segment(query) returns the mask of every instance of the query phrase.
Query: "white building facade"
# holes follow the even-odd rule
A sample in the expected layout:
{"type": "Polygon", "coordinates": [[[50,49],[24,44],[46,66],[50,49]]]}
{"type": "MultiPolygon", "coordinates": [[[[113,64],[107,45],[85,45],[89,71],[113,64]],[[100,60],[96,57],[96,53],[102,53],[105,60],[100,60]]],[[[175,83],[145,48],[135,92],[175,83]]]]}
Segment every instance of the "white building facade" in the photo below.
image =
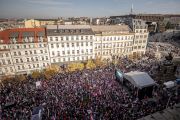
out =
{"type": "Polygon", "coordinates": [[[7,30],[5,36],[6,39],[2,40],[1,39],[0,50],[0,76],[5,75],[10,75],[21,74],[30,73],[35,70],[39,70],[44,68],[50,65],[50,61],[48,48],[47,41],[45,33],[45,30],[40,29],[39,31],[36,31],[36,27],[34,30],[34,28],[32,29],[21,29],[7,30]],[[6,41],[6,45],[4,42],[2,41],[6,41]]]}
{"type": "Polygon", "coordinates": [[[75,62],[84,61],[98,57],[102,57],[104,59],[109,59],[111,60],[113,56],[127,56],[136,53],[145,54],[146,48],[148,42],[148,38],[147,25],[143,21],[139,20],[134,20],[132,23],[132,30],[126,25],[103,25],[99,26],[81,25],[47,25],[46,29],[42,28],[21,28],[13,30],[8,30],[3,33],[0,33],[0,37],[1,41],[0,46],[0,76],[12,74],[19,74],[30,73],[35,70],[40,70],[45,68],[50,65],[55,64],[61,65],[62,64],[66,64],[70,62],[75,62]]]}
{"type": "Polygon", "coordinates": [[[48,44],[50,55],[51,63],[63,63],[75,61],[82,61],[90,59],[94,59],[93,42],[95,37],[93,32],[90,27],[91,26],[85,25],[49,25],[51,26],[47,26],[47,34],[48,44]]]}
{"type": "Polygon", "coordinates": [[[94,49],[96,57],[97,56],[101,56],[103,58],[107,59],[111,59],[113,55],[114,56],[117,56],[128,55],[132,53],[132,49],[134,37],[134,33],[131,31],[127,25],[123,25],[119,26],[115,25],[109,25],[107,26],[92,26],[92,28],[95,33],[95,40],[94,45],[95,45],[94,49]]]}
{"type": "Polygon", "coordinates": [[[135,37],[133,45],[133,53],[144,54],[145,54],[147,46],[148,41],[148,37],[149,33],[147,27],[148,29],[148,25],[145,23],[146,22],[140,19],[132,19],[132,28],[135,33],[135,37]]]}

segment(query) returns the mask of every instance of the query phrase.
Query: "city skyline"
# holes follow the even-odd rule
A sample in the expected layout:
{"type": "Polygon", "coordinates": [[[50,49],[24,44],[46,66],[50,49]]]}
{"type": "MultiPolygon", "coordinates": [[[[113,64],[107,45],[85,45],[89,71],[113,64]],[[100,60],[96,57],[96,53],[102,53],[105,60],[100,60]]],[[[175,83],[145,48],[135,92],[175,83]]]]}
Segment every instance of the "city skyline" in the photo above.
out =
{"type": "Polygon", "coordinates": [[[111,16],[116,15],[129,14],[130,13],[132,4],[133,4],[133,12],[136,13],[144,13],[165,14],[179,14],[180,12],[180,1],[178,0],[170,0],[172,1],[164,0],[153,0],[149,1],[145,0],[75,0],[24,0],[0,0],[0,12],[1,10],[0,18],[47,18],[68,17],[96,17],[111,16]]]}

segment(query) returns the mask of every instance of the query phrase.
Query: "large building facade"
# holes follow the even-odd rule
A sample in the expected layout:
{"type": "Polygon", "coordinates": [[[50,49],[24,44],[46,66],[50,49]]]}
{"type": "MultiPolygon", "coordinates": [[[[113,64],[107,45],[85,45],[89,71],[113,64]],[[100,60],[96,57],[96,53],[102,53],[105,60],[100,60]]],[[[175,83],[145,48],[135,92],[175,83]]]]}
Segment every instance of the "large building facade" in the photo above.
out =
{"type": "Polygon", "coordinates": [[[131,28],[126,25],[104,25],[100,26],[80,25],[47,25],[46,28],[25,28],[13,29],[2,31],[0,33],[0,76],[12,74],[14,75],[17,74],[31,73],[32,71],[37,70],[43,69],[48,66],[54,64],[59,64],[57,65],[66,64],[72,62],[81,61],[85,61],[89,59],[95,59],[96,56],[101,57],[104,59],[112,59],[112,56],[121,56],[128,55],[136,53],[144,54],[145,53],[148,40],[148,36],[147,25],[142,20],[136,19],[138,20],[133,20],[131,28]]]}
{"type": "Polygon", "coordinates": [[[91,26],[92,29],[95,34],[94,46],[94,50],[95,56],[100,56],[105,59],[110,59],[113,57],[111,56],[116,56],[127,55],[131,53],[133,49],[132,49],[134,37],[134,32],[130,30],[130,28],[126,25],[122,25],[118,26],[114,25],[105,25],[103,26],[91,26]]]}
{"type": "Polygon", "coordinates": [[[133,47],[133,54],[137,54],[135,53],[142,55],[140,54],[144,54],[146,51],[146,49],[148,41],[148,34],[149,34],[147,29],[148,27],[149,26],[145,23],[146,22],[140,19],[132,19],[132,22],[131,27],[134,32],[135,32],[134,36],[133,47]]]}
{"type": "Polygon", "coordinates": [[[82,61],[90,59],[94,59],[93,42],[95,36],[90,26],[86,25],[50,25],[48,26],[47,27],[47,35],[49,51],[50,53],[51,63],[60,63],[75,61],[82,61]]]}
{"type": "Polygon", "coordinates": [[[46,66],[50,65],[49,51],[48,50],[47,39],[45,33],[45,29],[43,28],[31,28],[25,29],[27,28],[24,28],[20,29],[11,29],[3,31],[0,35],[1,39],[0,50],[0,75],[6,75],[13,74],[11,75],[18,74],[29,73],[34,70],[41,69],[45,68],[46,66]]]}

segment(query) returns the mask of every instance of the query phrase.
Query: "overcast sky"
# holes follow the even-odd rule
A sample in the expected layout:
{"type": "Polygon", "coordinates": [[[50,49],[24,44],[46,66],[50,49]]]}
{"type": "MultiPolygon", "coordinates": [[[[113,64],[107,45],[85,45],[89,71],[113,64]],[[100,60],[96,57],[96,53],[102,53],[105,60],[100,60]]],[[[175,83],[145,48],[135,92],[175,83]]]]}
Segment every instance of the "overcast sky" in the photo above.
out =
{"type": "Polygon", "coordinates": [[[6,17],[11,18],[17,18],[21,17],[32,18],[47,18],[68,17],[77,17],[81,16],[94,17],[101,16],[99,17],[106,16],[128,14],[129,14],[132,5],[133,3],[133,7],[134,13],[163,13],[167,14],[170,13],[176,14],[180,14],[180,0],[0,0],[0,18],[6,17]]]}

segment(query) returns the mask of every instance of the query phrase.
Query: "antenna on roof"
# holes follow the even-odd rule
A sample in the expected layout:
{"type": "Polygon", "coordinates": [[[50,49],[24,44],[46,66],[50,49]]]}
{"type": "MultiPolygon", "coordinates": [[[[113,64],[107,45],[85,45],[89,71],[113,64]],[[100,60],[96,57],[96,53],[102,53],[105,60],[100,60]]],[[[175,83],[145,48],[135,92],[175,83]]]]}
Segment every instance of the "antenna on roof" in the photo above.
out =
{"type": "Polygon", "coordinates": [[[133,12],[133,5],[132,3],[130,15],[131,14],[132,16],[133,12]]]}

